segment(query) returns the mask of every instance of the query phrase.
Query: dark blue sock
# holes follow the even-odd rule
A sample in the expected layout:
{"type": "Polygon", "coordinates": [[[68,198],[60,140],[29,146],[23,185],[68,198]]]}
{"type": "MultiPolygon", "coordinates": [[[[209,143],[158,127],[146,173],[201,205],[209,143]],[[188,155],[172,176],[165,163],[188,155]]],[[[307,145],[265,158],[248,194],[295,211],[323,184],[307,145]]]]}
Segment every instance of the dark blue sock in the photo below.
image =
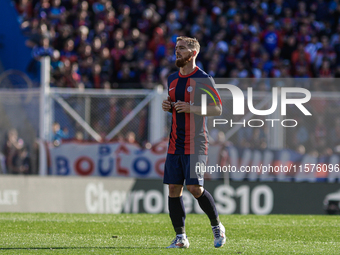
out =
{"type": "Polygon", "coordinates": [[[169,203],[169,213],[173,226],[175,230],[176,234],[185,234],[185,221],[186,215],[184,206],[182,196],[178,197],[173,197],[175,198],[169,197],[168,201],[169,203]]]}
{"type": "Polygon", "coordinates": [[[219,224],[220,222],[218,214],[216,208],[214,200],[210,193],[206,190],[204,190],[202,194],[197,200],[201,208],[207,215],[210,220],[211,224],[211,226],[215,226],[219,224]]]}

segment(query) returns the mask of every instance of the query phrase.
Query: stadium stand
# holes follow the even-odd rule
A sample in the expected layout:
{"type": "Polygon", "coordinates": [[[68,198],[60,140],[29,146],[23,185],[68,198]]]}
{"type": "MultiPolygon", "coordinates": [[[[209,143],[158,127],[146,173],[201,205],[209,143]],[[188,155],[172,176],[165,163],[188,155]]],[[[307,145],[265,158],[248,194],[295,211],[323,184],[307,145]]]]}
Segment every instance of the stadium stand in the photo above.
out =
{"type": "MultiPolygon", "coordinates": [[[[218,1],[196,0],[170,1],[160,0],[154,1],[132,0],[127,1],[93,0],[14,0],[20,18],[22,30],[28,38],[26,45],[33,48],[33,55],[35,59],[48,54],[52,57],[52,84],[57,87],[114,88],[152,88],[156,82],[166,87],[166,76],[176,69],[174,65],[174,44],[177,36],[184,35],[196,37],[201,43],[201,51],[197,64],[214,77],[264,77],[340,77],[340,49],[339,30],[340,4],[336,1],[295,1],[289,0],[259,1],[218,1]]],[[[271,87],[258,85],[257,90],[269,90],[271,87]]],[[[331,85],[326,90],[338,90],[338,86],[331,85]]]]}

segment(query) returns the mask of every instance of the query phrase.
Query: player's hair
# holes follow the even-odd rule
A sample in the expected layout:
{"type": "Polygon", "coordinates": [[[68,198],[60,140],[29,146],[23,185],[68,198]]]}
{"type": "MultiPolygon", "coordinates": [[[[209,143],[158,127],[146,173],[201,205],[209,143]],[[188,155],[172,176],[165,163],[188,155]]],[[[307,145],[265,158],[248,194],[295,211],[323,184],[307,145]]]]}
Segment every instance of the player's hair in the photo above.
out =
{"type": "Polygon", "coordinates": [[[184,36],[181,36],[177,37],[177,38],[176,42],[181,41],[181,40],[186,42],[189,48],[197,51],[197,55],[199,53],[200,49],[200,45],[196,38],[193,38],[184,36]]]}

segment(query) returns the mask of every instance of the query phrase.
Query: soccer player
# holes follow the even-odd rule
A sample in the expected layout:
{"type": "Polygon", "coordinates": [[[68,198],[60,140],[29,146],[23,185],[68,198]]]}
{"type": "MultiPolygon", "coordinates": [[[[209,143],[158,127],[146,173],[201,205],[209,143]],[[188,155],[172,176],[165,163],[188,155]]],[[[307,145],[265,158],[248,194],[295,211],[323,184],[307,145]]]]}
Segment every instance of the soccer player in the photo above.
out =
{"type": "Polygon", "coordinates": [[[169,208],[169,215],[176,233],[176,237],[168,248],[189,248],[189,242],[185,230],[185,219],[186,215],[182,197],[184,179],[187,188],[197,200],[201,208],[207,215],[210,220],[214,237],[214,246],[217,248],[223,246],[226,241],[225,230],[219,219],[214,200],[210,193],[203,188],[203,175],[195,168],[197,164],[206,164],[208,148],[208,134],[206,122],[206,116],[202,115],[201,104],[202,94],[206,94],[206,115],[213,116],[221,115],[222,111],[222,104],[218,93],[214,87],[214,82],[212,78],[195,64],[195,60],[199,52],[200,48],[199,42],[194,38],[182,37],[177,37],[176,48],[176,66],[179,67],[179,71],[170,75],[168,79],[168,99],[163,101],[162,105],[162,109],[172,113],[172,123],[167,157],[165,163],[164,178],[163,182],[169,185],[169,196],[168,200],[169,208]]]}

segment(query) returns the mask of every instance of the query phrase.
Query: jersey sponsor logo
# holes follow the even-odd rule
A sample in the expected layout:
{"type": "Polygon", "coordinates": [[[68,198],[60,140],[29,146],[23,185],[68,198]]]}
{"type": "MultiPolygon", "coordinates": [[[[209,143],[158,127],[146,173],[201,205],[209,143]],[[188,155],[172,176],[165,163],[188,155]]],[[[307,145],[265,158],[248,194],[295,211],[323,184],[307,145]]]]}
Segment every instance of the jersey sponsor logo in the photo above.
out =
{"type": "Polygon", "coordinates": [[[173,90],[174,89],[176,88],[174,87],[172,88],[170,88],[169,91],[173,90]]]}

